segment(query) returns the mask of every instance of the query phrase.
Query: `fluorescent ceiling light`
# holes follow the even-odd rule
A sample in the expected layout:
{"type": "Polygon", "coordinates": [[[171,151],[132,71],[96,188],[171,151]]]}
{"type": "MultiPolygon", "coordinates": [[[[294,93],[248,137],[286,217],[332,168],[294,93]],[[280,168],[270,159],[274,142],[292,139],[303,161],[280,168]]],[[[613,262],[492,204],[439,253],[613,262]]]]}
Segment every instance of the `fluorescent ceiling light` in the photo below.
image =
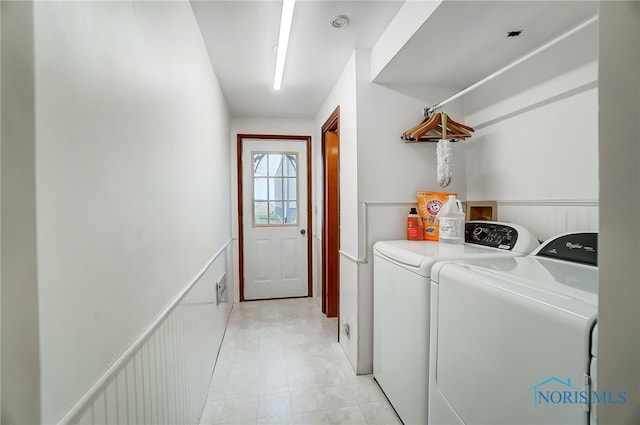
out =
{"type": "Polygon", "coordinates": [[[279,37],[276,60],[276,64],[273,88],[276,90],[280,90],[282,81],[285,62],[293,16],[295,0],[283,0],[281,20],[279,33],[279,37]]]}

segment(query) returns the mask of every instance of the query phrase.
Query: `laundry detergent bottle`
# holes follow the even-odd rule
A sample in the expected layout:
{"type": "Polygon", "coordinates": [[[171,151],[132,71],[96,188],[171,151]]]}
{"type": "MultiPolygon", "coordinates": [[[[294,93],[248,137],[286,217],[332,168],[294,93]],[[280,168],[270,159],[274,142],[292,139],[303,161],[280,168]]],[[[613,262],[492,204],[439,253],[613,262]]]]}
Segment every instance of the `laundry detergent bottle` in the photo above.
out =
{"type": "Polygon", "coordinates": [[[438,214],[437,219],[439,223],[439,241],[444,243],[463,244],[465,237],[465,214],[463,210],[461,201],[457,199],[455,195],[449,195],[447,201],[442,207],[438,214]]]}
{"type": "Polygon", "coordinates": [[[410,212],[407,219],[407,240],[423,240],[423,231],[422,218],[417,212],[416,208],[411,208],[410,212]]]}

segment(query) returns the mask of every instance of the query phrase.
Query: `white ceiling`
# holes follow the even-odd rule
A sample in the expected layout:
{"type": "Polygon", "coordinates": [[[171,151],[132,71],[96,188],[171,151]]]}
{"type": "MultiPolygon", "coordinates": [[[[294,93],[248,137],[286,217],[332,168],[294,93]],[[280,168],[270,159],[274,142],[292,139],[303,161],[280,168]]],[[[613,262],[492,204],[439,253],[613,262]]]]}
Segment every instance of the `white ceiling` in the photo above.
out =
{"type": "MultiPolygon", "coordinates": [[[[232,115],[238,117],[267,117],[312,118],[334,85],[354,49],[373,47],[403,5],[403,0],[379,1],[297,0],[295,8],[289,49],[281,91],[277,92],[272,89],[281,5],[281,0],[244,1],[190,0],[210,57],[232,115]],[[347,28],[339,31],[329,25],[330,18],[339,14],[349,15],[352,21],[347,28]]],[[[445,0],[376,76],[374,82],[393,87],[420,86],[465,88],[576,25],[597,14],[597,1],[516,1],[445,0]],[[524,30],[520,37],[507,39],[506,34],[512,30],[524,30]]]]}
{"type": "Polygon", "coordinates": [[[393,86],[406,84],[463,89],[478,81],[597,14],[597,1],[477,1],[445,0],[381,72],[374,78],[375,82],[393,86]],[[508,38],[506,33],[517,30],[524,30],[520,36],[508,38]]]}
{"type": "Polygon", "coordinates": [[[264,0],[260,1],[206,1],[190,0],[204,39],[211,61],[227,101],[232,116],[261,117],[310,118],[314,116],[334,85],[355,48],[372,48],[404,2],[399,0],[385,1],[362,0],[358,1],[298,0],[295,6],[290,42],[281,90],[277,92],[272,89],[280,19],[281,1],[264,0]],[[352,22],[342,30],[331,27],[330,18],[341,14],[348,15],[352,22]]]}

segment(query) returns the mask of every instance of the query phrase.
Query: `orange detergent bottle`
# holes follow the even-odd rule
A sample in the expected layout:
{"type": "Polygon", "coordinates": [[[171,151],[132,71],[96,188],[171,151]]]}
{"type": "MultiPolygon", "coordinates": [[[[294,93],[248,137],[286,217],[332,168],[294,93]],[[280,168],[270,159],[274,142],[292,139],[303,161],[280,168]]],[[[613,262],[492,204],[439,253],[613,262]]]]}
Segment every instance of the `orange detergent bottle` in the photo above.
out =
{"type": "Polygon", "coordinates": [[[411,208],[410,212],[407,219],[407,240],[423,240],[423,231],[422,218],[417,212],[416,208],[411,208]]]}

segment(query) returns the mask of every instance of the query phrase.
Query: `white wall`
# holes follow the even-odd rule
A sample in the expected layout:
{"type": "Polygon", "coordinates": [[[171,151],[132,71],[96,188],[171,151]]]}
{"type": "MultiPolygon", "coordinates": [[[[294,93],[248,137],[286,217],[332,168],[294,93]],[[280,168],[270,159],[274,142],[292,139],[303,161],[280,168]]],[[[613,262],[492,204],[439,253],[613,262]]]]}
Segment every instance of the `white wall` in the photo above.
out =
{"type": "Polygon", "coordinates": [[[2,90],[1,106],[2,110],[1,147],[1,217],[2,237],[1,241],[2,265],[0,278],[2,282],[1,328],[2,346],[2,423],[40,423],[40,396],[39,385],[40,363],[39,353],[36,254],[36,189],[34,155],[36,136],[34,125],[35,106],[34,101],[33,37],[32,6],[29,2],[1,2],[2,16],[2,78],[1,82],[2,90]]]}
{"type": "MultiPolygon", "coordinates": [[[[331,92],[320,108],[315,118],[315,128],[314,139],[321,141],[321,127],[336,108],[340,108],[340,249],[352,256],[357,256],[358,248],[358,206],[357,145],[358,141],[356,99],[356,57],[355,52],[349,60],[331,92]]],[[[350,339],[340,335],[340,342],[355,370],[357,362],[357,291],[358,273],[357,266],[342,254],[340,258],[339,316],[351,323],[352,334],[350,339]]],[[[318,188],[314,196],[316,200],[317,212],[314,218],[317,225],[315,232],[317,237],[321,237],[323,204],[322,199],[322,157],[321,142],[316,144],[314,151],[314,166],[315,172],[314,187],[318,188]]],[[[313,255],[318,256],[317,252],[313,255]]]]}
{"type": "MultiPolygon", "coordinates": [[[[424,107],[432,105],[453,94],[450,90],[433,88],[422,91],[413,97],[369,81],[370,55],[369,50],[356,50],[357,64],[358,162],[358,196],[360,217],[367,216],[366,220],[359,220],[359,246],[358,257],[367,260],[359,265],[357,296],[358,313],[357,320],[358,354],[357,373],[371,373],[373,366],[373,279],[372,246],[378,240],[406,238],[406,218],[411,205],[417,204],[416,192],[426,190],[444,190],[457,193],[464,199],[467,181],[465,171],[463,143],[453,144],[452,184],[445,189],[440,188],[437,181],[435,143],[404,143],[400,137],[401,133],[422,121],[424,107]]],[[[444,111],[459,120],[463,120],[461,102],[453,102],[444,111]]]]}
{"type": "Polygon", "coordinates": [[[597,25],[592,25],[464,96],[466,122],[477,130],[465,146],[468,186],[468,200],[497,200],[499,204],[498,219],[507,218],[531,227],[541,240],[561,231],[597,229],[598,171],[598,116],[597,25]],[[533,207],[538,214],[529,216],[533,207]],[[578,211],[575,219],[573,209],[578,211]]]}
{"type": "Polygon", "coordinates": [[[598,390],[613,391],[626,390],[629,401],[623,405],[598,405],[597,422],[601,424],[623,424],[640,423],[640,413],[638,409],[640,381],[640,271],[638,267],[640,252],[640,175],[640,2],[613,2],[601,1],[599,14],[600,94],[600,217],[599,262],[600,286],[599,298],[598,382],[598,390]]]}
{"type": "MultiPolygon", "coordinates": [[[[41,360],[42,421],[47,424],[58,420],[150,323],[167,306],[221,247],[231,239],[229,146],[228,113],[189,2],[39,2],[34,4],[35,48],[36,149],[38,252],[38,289],[41,360]]],[[[225,328],[226,319],[211,322],[213,334],[225,328]]]]}
{"type": "MultiPolygon", "coordinates": [[[[233,117],[230,122],[230,138],[231,202],[231,210],[233,241],[234,265],[234,270],[239,271],[238,224],[238,202],[237,197],[238,193],[237,166],[237,134],[281,135],[312,136],[314,131],[313,120],[309,119],[289,119],[238,117],[233,117]]],[[[240,297],[238,279],[238,273],[235,273],[235,301],[239,302],[240,297]]],[[[316,149],[316,145],[320,143],[320,139],[312,138],[312,152],[316,149]]],[[[317,194],[316,187],[312,186],[312,192],[317,194]]],[[[316,226],[316,218],[314,215],[313,220],[313,226],[316,226]]],[[[312,164],[313,171],[314,173],[316,164],[312,164]]]]}
{"type": "MultiPolygon", "coordinates": [[[[341,326],[340,342],[357,373],[372,373],[372,308],[373,304],[371,250],[374,241],[385,239],[401,239],[406,237],[405,221],[411,204],[416,204],[416,191],[438,189],[435,167],[435,143],[405,144],[400,138],[401,133],[422,121],[423,108],[435,103],[452,94],[450,90],[436,89],[422,90],[413,97],[370,82],[370,51],[357,49],[316,117],[316,137],[320,138],[321,126],[337,106],[340,106],[340,163],[341,209],[340,306],[339,317],[350,325],[351,337],[346,337],[341,326]]],[[[460,146],[454,146],[454,183],[446,189],[464,194],[466,185],[464,156],[460,146]]],[[[322,212],[322,196],[321,153],[319,148],[314,153],[317,162],[316,173],[317,188],[316,199],[318,210],[322,212]]],[[[454,103],[447,111],[454,116],[461,116],[462,103],[454,103]]],[[[321,226],[321,215],[316,222],[321,226]]]]}
{"type": "MultiPolygon", "coordinates": [[[[466,191],[466,172],[464,158],[464,143],[452,144],[453,174],[451,185],[444,189],[438,186],[436,167],[436,143],[423,142],[419,143],[405,143],[400,137],[403,132],[423,121],[423,109],[434,104],[451,95],[453,91],[448,89],[430,88],[411,97],[396,90],[370,82],[366,73],[369,68],[369,50],[357,50],[358,68],[357,90],[358,116],[358,159],[359,193],[360,201],[374,202],[417,202],[416,191],[437,190],[456,192],[464,199],[466,191]]],[[[458,120],[463,121],[461,102],[452,102],[443,110],[458,120]]],[[[403,219],[402,226],[406,231],[405,223],[403,219]]]]}

